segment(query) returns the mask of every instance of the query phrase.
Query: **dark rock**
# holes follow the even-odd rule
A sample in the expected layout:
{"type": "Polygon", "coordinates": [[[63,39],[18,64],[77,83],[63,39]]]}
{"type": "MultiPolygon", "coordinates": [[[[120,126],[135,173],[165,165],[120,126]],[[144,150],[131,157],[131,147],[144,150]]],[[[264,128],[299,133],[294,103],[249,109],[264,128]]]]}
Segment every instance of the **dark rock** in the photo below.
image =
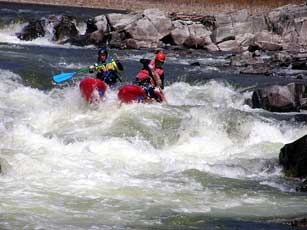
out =
{"type": "Polygon", "coordinates": [[[261,47],[259,45],[255,44],[251,44],[248,48],[248,51],[251,52],[255,52],[257,50],[261,50],[261,47]]]}
{"type": "Polygon", "coordinates": [[[60,20],[54,27],[54,39],[57,41],[62,40],[66,38],[72,38],[78,35],[79,33],[74,23],[71,21],[74,19],[68,16],[62,16],[61,18],[60,16],[60,20]]]}
{"type": "Polygon", "coordinates": [[[44,23],[42,20],[36,20],[38,21],[33,21],[29,22],[29,24],[24,27],[20,33],[17,33],[17,37],[21,40],[25,40],[28,41],[36,39],[36,38],[45,36],[44,23]]]}
{"type": "Polygon", "coordinates": [[[87,28],[85,33],[88,34],[93,32],[99,29],[97,28],[99,27],[97,27],[95,18],[89,18],[86,23],[87,24],[87,28]]]}
{"type": "Polygon", "coordinates": [[[198,62],[194,62],[189,65],[193,66],[200,66],[200,63],[198,62]]]}
{"type": "Polygon", "coordinates": [[[79,35],[72,37],[60,43],[62,44],[69,43],[73,45],[80,46],[92,45],[101,46],[105,46],[106,42],[109,40],[109,36],[104,34],[102,31],[96,31],[94,32],[89,34],[79,35]]]}
{"type": "Polygon", "coordinates": [[[280,150],[279,159],[280,164],[284,167],[285,172],[287,176],[303,178],[307,178],[307,135],[306,135],[291,143],[287,144],[280,150]]]}
{"type": "Polygon", "coordinates": [[[296,188],[296,191],[301,192],[307,192],[307,180],[305,180],[300,186],[296,188]]]}
{"type": "Polygon", "coordinates": [[[161,39],[162,42],[166,44],[169,44],[173,46],[173,45],[177,45],[176,44],[174,41],[172,36],[170,35],[172,34],[169,34],[167,35],[161,39]]]}
{"type": "Polygon", "coordinates": [[[307,70],[307,56],[297,56],[293,58],[291,62],[292,68],[293,69],[303,70],[307,70]]]}

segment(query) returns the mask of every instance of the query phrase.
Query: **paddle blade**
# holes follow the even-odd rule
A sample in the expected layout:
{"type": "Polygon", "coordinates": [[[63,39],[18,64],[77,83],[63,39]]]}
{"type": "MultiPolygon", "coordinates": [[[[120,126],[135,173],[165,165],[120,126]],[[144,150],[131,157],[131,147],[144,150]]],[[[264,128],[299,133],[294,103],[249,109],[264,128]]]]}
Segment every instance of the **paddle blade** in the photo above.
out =
{"type": "Polygon", "coordinates": [[[73,72],[69,73],[64,73],[56,75],[53,76],[53,80],[57,83],[60,83],[69,79],[73,77],[77,72],[73,72]]]}

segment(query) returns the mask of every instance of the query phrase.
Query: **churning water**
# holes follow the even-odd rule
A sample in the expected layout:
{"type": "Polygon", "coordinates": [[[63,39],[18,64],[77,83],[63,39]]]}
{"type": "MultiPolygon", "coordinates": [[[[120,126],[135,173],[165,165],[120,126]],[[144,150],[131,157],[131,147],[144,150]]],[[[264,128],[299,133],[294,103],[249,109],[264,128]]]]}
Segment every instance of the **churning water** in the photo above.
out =
{"type": "MultiPolygon", "coordinates": [[[[13,36],[13,31],[6,26],[1,33],[0,57],[0,161],[2,172],[0,179],[0,228],[7,229],[167,229],[177,228],[232,229],[285,229],[289,227],[265,223],[270,219],[307,214],[307,200],[305,195],[294,191],[297,181],[285,177],[278,163],[279,150],[284,145],[306,134],[307,126],[288,119],[283,119],[277,114],[270,115],[262,110],[254,110],[243,103],[250,93],[242,93],[241,89],[249,86],[273,83],[274,79],[238,76],[234,74],[227,74],[216,66],[228,60],[222,56],[213,56],[203,53],[183,55],[169,50],[166,66],[167,85],[165,91],[167,103],[159,104],[143,104],[119,105],[116,91],[109,91],[105,101],[95,106],[86,104],[80,96],[78,82],[84,76],[77,76],[62,85],[53,85],[51,79],[54,74],[78,69],[95,62],[96,47],[81,48],[56,45],[46,39],[25,43],[6,37],[13,36]],[[201,62],[201,67],[193,67],[188,64],[194,61],[201,62]]],[[[112,54],[123,62],[125,67],[124,84],[131,81],[140,67],[137,60],[142,57],[150,57],[154,54],[149,51],[127,51],[111,50],[112,54]]]]}

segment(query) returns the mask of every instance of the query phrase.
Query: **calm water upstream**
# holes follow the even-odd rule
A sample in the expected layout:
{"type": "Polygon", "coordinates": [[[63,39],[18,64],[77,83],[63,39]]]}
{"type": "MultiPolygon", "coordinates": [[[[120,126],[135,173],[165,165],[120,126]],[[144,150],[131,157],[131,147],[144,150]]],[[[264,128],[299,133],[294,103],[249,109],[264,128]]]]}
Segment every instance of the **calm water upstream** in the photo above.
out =
{"type": "MultiPolygon", "coordinates": [[[[307,125],[293,121],[294,114],[271,114],[262,110],[254,110],[244,104],[244,100],[252,95],[248,92],[241,93],[248,87],[269,85],[277,82],[288,83],[290,79],[279,79],[260,76],[242,76],[222,69],[228,62],[227,56],[207,54],[203,51],[183,52],[167,51],[167,61],[165,65],[167,82],[165,92],[168,104],[136,104],[119,106],[116,91],[110,91],[105,102],[96,107],[88,105],[81,98],[77,83],[86,75],[79,75],[60,85],[52,84],[52,76],[62,72],[71,72],[95,62],[97,47],[77,47],[55,44],[46,37],[27,42],[19,41],[14,34],[22,28],[24,19],[37,18],[51,14],[69,14],[84,18],[109,12],[98,10],[81,10],[74,8],[64,8],[12,5],[0,3],[0,158],[3,172],[0,177],[0,229],[198,229],[296,229],[291,227],[268,223],[266,220],[307,214],[307,194],[296,193],[294,189],[298,182],[285,177],[278,163],[279,150],[284,145],[306,134],[307,125]],[[189,64],[197,61],[201,65],[194,67],[189,64]]],[[[153,57],[152,51],[110,50],[112,56],[122,61],[125,71],[123,84],[131,82],[141,66],[138,61],[141,57],[153,57]]],[[[79,30],[85,30],[85,24],[78,24],[79,30]]]]}

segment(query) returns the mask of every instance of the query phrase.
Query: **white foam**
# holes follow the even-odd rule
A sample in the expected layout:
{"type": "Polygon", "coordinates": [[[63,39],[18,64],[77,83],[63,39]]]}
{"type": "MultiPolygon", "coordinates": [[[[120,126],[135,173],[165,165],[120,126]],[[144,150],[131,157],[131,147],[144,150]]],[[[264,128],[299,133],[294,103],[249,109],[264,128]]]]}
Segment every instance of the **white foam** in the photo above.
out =
{"type": "MultiPolygon", "coordinates": [[[[99,200],[94,209],[85,206],[95,214],[102,213],[109,216],[111,224],[118,224],[116,217],[127,223],[142,223],[147,215],[156,217],[149,210],[156,207],[160,209],[190,213],[197,212],[208,212],[222,216],[232,215],[247,216],[253,214],[263,216],[263,210],[267,210],[265,214],[274,215],[274,209],[279,208],[283,214],[307,209],[298,205],[307,201],[298,197],[294,199],[286,194],[273,193],[267,186],[284,192],[284,187],[273,179],[281,176],[280,168],[275,167],[273,160],[278,158],[280,146],[302,134],[301,128],[271,119],[264,119],[245,110],[243,103],[244,97],[231,87],[213,81],[204,85],[194,86],[183,83],[174,84],[165,88],[168,103],[156,104],[136,104],[119,106],[116,91],[109,91],[106,100],[96,107],[86,104],[80,95],[78,85],[44,92],[21,84],[19,76],[7,71],[0,71],[0,91],[1,123],[0,130],[4,131],[0,139],[0,157],[6,160],[10,167],[4,176],[0,177],[0,181],[5,182],[5,193],[0,191],[0,197],[9,208],[20,210],[24,201],[31,207],[35,206],[33,196],[44,206],[56,213],[65,211],[69,214],[73,213],[73,208],[54,202],[58,199],[64,199],[63,203],[76,199],[99,200]],[[291,201],[295,203],[289,212],[285,204],[291,201]],[[262,187],[259,191],[251,185],[249,181],[262,187]],[[126,208],[125,212],[113,211],[116,205],[122,210],[126,208]],[[141,210],[142,218],[135,214],[135,210],[141,210]],[[42,192],[46,195],[36,195],[42,192]],[[55,200],[51,194],[56,194],[55,200]]],[[[36,209],[31,210],[30,215],[42,215],[36,209]]],[[[56,218],[56,214],[49,214],[48,218],[56,218]]],[[[78,206],[78,212],[83,213],[78,206]]]]}

